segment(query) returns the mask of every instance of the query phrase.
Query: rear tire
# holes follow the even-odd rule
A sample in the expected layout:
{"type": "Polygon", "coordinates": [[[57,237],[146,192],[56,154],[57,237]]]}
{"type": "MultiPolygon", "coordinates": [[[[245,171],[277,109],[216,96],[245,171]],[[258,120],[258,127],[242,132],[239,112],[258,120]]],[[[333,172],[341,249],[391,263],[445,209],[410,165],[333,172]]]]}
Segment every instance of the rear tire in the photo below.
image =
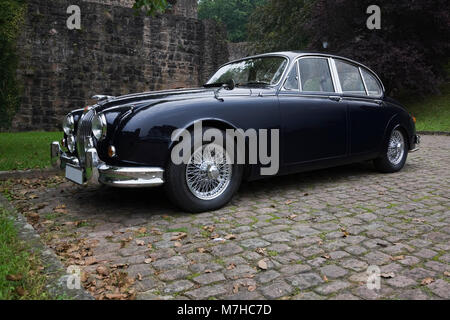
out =
{"type": "MultiPolygon", "coordinates": [[[[220,208],[227,204],[238,190],[242,180],[243,170],[243,165],[237,165],[235,160],[231,162],[225,149],[218,144],[204,142],[201,148],[197,150],[192,150],[189,164],[183,164],[176,165],[170,159],[166,169],[166,173],[165,190],[167,195],[172,202],[180,208],[185,211],[194,213],[215,210],[220,208]],[[200,157],[199,163],[194,163],[194,159],[198,160],[199,153],[212,156],[210,157],[200,157]],[[221,154],[229,160],[224,163],[220,163],[217,159],[221,158],[221,154]]],[[[221,130],[223,137],[226,137],[225,131],[221,130]]],[[[221,146],[226,146],[225,141],[221,146]]]]}
{"type": "Polygon", "coordinates": [[[408,146],[406,138],[403,132],[398,128],[394,128],[384,148],[384,152],[382,156],[374,160],[374,165],[377,170],[384,173],[392,173],[400,171],[405,165],[408,153],[408,146]]]}

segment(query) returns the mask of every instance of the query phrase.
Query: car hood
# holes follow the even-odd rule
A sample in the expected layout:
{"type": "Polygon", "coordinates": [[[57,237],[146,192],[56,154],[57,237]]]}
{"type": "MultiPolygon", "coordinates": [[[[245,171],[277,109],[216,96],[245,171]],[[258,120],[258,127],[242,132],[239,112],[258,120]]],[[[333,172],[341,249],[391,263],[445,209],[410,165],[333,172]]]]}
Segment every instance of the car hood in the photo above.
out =
{"type": "MultiPolygon", "coordinates": [[[[99,101],[95,107],[97,112],[106,112],[110,110],[114,110],[121,107],[128,109],[131,107],[135,110],[155,104],[159,104],[166,101],[176,101],[207,98],[216,99],[215,92],[219,88],[207,88],[203,87],[201,88],[167,90],[148,92],[120,96],[111,98],[107,100],[99,101]]],[[[232,96],[249,96],[262,93],[267,94],[275,93],[275,88],[235,88],[232,90],[220,89],[218,93],[218,98],[224,98],[232,96]]]]}

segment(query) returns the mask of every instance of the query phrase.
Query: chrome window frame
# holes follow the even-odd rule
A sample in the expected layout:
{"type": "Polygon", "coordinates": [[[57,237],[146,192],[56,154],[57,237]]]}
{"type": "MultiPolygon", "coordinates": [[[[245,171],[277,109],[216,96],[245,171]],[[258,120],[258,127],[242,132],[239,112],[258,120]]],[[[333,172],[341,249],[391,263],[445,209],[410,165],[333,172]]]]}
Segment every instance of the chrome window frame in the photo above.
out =
{"type": "Polygon", "coordinates": [[[367,89],[361,70],[361,66],[357,64],[347,60],[339,58],[331,58],[334,60],[334,64],[336,73],[336,78],[339,83],[340,88],[343,95],[345,95],[357,97],[369,97],[367,89]],[[363,84],[365,95],[361,94],[349,93],[343,91],[342,88],[342,83],[341,85],[339,74],[337,70],[336,64],[336,60],[338,60],[343,63],[350,65],[358,69],[358,72],[360,76],[361,80],[363,84]]]}
{"type": "Polygon", "coordinates": [[[367,96],[369,97],[376,98],[380,98],[383,96],[384,92],[384,87],[379,79],[374,72],[373,72],[367,68],[362,68],[364,67],[359,66],[361,76],[363,80],[364,85],[366,89],[367,96]],[[362,72],[363,70],[365,71],[372,76],[378,85],[378,89],[380,90],[380,94],[376,95],[370,95],[366,82],[365,78],[362,72]]]}
{"type": "Polygon", "coordinates": [[[291,66],[286,73],[281,87],[280,91],[285,92],[302,93],[306,95],[319,95],[326,96],[336,94],[340,94],[342,93],[340,89],[340,84],[335,77],[333,69],[333,62],[331,57],[318,55],[306,55],[295,58],[291,66]],[[304,91],[302,88],[302,77],[299,64],[301,59],[322,59],[327,60],[328,69],[331,78],[334,91],[304,91]],[[298,81],[298,90],[292,89],[286,89],[285,86],[288,77],[290,73],[295,66],[297,67],[298,81]]]}
{"type": "Polygon", "coordinates": [[[281,91],[288,92],[300,92],[301,87],[300,84],[301,78],[299,70],[298,59],[296,59],[291,66],[286,74],[284,81],[282,82],[281,91]],[[294,66],[297,70],[297,89],[289,89],[285,87],[290,74],[294,68],[294,66]]]}
{"type": "Polygon", "coordinates": [[[287,75],[287,73],[288,68],[290,73],[290,71],[289,67],[291,60],[292,59],[288,56],[283,54],[279,54],[267,53],[269,54],[264,54],[245,57],[240,59],[233,60],[219,66],[217,70],[211,75],[205,83],[205,84],[209,84],[208,83],[211,79],[221,68],[226,66],[230,64],[241,62],[246,60],[262,58],[275,57],[283,58],[287,62],[281,75],[280,78],[276,84],[270,84],[266,86],[274,88],[277,87],[279,88],[283,83],[283,87],[286,80],[287,75]]]}
{"type": "Polygon", "coordinates": [[[293,62],[289,68],[286,68],[283,79],[278,88],[277,92],[285,92],[298,93],[303,95],[314,96],[323,95],[321,96],[332,95],[339,95],[343,96],[346,95],[342,90],[338,72],[337,73],[336,60],[338,60],[356,67],[360,70],[360,75],[363,82],[366,94],[364,95],[355,95],[347,94],[354,98],[366,99],[368,98],[381,100],[385,94],[385,88],[383,83],[376,73],[366,66],[362,64],[347,58],[333,55],[315,53],[313,54],[303,54],[294,58],[292,58],[293,62]],[[309,91],[303,91],[301,87],[301,77],[299,64],[299,60],[307,58],[319,58],[328,59],[328,61],[335,92],[309,91]],[[299,87],[297,91],[293,89],[289,90],[285,89],[284,86],[288,75],[296,64],[297,68],[298,76],[299,77],[298,82],[299,87]],[[362,69],[374,77],[381,91],[379,95],[370,95],[367,86],[367,84],[362,73],[362,69]]]}

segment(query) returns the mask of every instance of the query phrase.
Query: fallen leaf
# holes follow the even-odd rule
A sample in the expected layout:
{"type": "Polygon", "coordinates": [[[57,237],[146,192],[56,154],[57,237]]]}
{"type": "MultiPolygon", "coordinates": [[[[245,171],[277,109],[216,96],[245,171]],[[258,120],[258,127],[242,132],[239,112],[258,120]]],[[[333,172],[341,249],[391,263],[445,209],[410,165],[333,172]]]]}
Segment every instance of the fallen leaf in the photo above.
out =
{"type": "Polygon", "coordinates": [[[144,260],[145,265],[146,264],[149,264],[153,261],[152,258],[148,258],[144,260]]]}
{"type": "Polygon", "coordinates": [[[17,287],[15,290],[18,295],[20,296],[24,296],[26,293],[26,289],[25,291],[23,287],[17,287]]]}
{"type": "Polygon", "coordinates": [[[230,240],[236,239],[236,236],[233,234],[229,234],[225,236],[225,239],[230,240]]]}
{"type": "Polygon", "coordinates": [[[239,289],[239,284],[235,284],[233,287],[233,293],[238,293],[239,289]]]}
{"type": "Polygon", "coordinates": [[[136,276],[136,278],[138,281],[142,281],[143,278],[141,274],[139,272],[136,276]]]}
{"type": "Polygon", "coordinates": [[[15,274],[17,275],[10,274],[12,275],[7,275],[6,278],[8,281],[19,281],[23,279],[21,278],[23,278],[21,274],[15,274]]]}
{"type": "Polygon", "coordinates": [[[231,270],[236,268],[236,265],[233,263],[231,263],[228,267],[227,265],[227,270],[231,270]]]}
{"type": "Polygon", "coordinates": [[[212,270],[208,269],[207,269],[203,272],[208,273],[212,273],[212,270]]]}
{"type": "Polygon", "coordinates": [[[96,258],[94,257],[88,257],[85,261],[85,265],[87,266],[97,263],[96,258]]]}
{"type": "Polygon", "coordinates": [[[248,291],[251,292],[255,291],[256,290],[256,286],[248,286],[248,291]]]}
{"type": "Polygon", "coordinates": [[[257,253],[261,255],[265,255],[266,253],[266,249],[264,248],[258,248],[254,251],[257,253]]]}
{"type": "Polygon", "coordinates": [[[186,237],[187,235],[187,233],[183,232],[179,232],[178,235],[172,237],[171,240],[172,241],[177,241],[182,239],[186,237]]]}
{"type": "Polygon", "coordinates": [[[197,248],[197,251],[200,253],[204,253],[206,250],[207,249],[200,247],[202,248],[197,248]]]}
{"type": "Polygon", "coordinates": [[[145,234],[147,230],[147,228],[143,227],[140,228],[136,231],[140,234],[145,234]]]}
{"type": "Polygon", "coordinates": [[[215,228],[215,226],[213,225],[209,226],[205,226],[204,225],[203,230],[205,230],[211,233],[214,232],[215,228]]]}
{"type": "Polygon", "coordinates": [[[390,273],[382,273],[379,275],[383,278],[394,278],[395,276],[396,275],[392,272],[388,272],[390,273]]]}
{"type": "Polygon", "coordinates": [[[341,233],[342,231],[343,235],[342,237],[346,238],[347,237],[351,234],[344,228],[341,228],[341,233]]]}
{"type": "Polygon", "coordinates": [[[177,240],[174,244],[175,247],[181,247],[182,245],[182,243],[178,241],[177,240]]]}
{"type": "Polygon", "coordinates": [[[405,258],[405,256],[403,255],[398,255],[400,256],[396,256],[389,258],[393,261],[404,260],[405,258]]]}
{"type": "Polygon", "coordinates": [[[123,299],[127,297],[127,295],[122,293],[109,293],[104,296],[108,299],[114,300],[119,299],[123,299]]]}
{"type": "Polygon", "coordinates": [[[294,200],[288,200],[284,203],[287,205],[288,205],[294,202],[294,200]]]}
{"type": "Polygon", "coordinates": [[[320,257],[327,259],[331,259],[331,256],[329,254],[325,254],[320,257]]]}
{"type": "Polygon", "coordinates": [[[296,214],[291,214],[293,215],[289,215],[288,217],[290,220],[294,220],[297,216],[296,214]]]}
{"type": "Polygon", "coordinates": [[[444,273],[445,276],[450,277],[450,272],[446,271],[444,273]]]}
{"type": "Polygon", "coordinates": [[[39,214],[32,212],[30,212],[26,214],[27,217],[32,224],[34,224],[38,222],[40,217],[39,214]]]}
{"type": "Polygon", "coordinates": [[[136,240],[135,241],[138,246],[144,246],[145,245],[145,241],[143,240],[138,239],[136,240]]]}
{"type": "Polygon", "coordinates": [[[85,283],[83,282],[86,282],[89,278],[89,274],[86,272],[82,272],[81,275],[81,280],[80,278],[81,282],[85,283]]]}
{"type": "Polygon", "coordinates": [[[328,279],[326,275],[324,275],[323,278],[324,281],[327,282],[328,282],[328,279]]]}
{"type": "Polygon", "coordinates": [[[101,265],[96,268],[97,273],[103,276],[108,276],[110,272],[109,272],[108,268],[102,265],[101,265]]]}
{"type": "Polygon", "coordinates": [[[268,267],[266,262],[264,260],[260,260],[258,263],[258,267],[263,270],[267,270],[268,267]]]}
{"type": "Polygon", "coordinates": [[[428,285],[434,282],[435,280],[433,278],[429,277],[426,278],[421,281],[422,286],[423,285],[428,285]]]}

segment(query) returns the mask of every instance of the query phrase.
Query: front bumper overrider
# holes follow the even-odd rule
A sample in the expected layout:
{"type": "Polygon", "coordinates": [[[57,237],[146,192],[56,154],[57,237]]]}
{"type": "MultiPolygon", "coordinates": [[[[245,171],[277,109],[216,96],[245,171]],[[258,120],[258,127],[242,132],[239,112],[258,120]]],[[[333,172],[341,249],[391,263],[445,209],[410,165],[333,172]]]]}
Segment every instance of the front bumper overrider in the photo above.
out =
{"type": "Polygon", "coordinates": [[[107,165],[99,159],[96,149],[92,148],[86,151],[86,158],[84,166],[80,166],[80,162],[76,157],[66,154],[61,148],[59,142],[56,141],[51,143],[51,162],[53,167],[58,167],[65,170],[66,166],[71,166],[83,172],[83,183],[99,183],[116,187],[152,187],[164,184],[164,169],[157,167],[120,167],[107,165]]]}

